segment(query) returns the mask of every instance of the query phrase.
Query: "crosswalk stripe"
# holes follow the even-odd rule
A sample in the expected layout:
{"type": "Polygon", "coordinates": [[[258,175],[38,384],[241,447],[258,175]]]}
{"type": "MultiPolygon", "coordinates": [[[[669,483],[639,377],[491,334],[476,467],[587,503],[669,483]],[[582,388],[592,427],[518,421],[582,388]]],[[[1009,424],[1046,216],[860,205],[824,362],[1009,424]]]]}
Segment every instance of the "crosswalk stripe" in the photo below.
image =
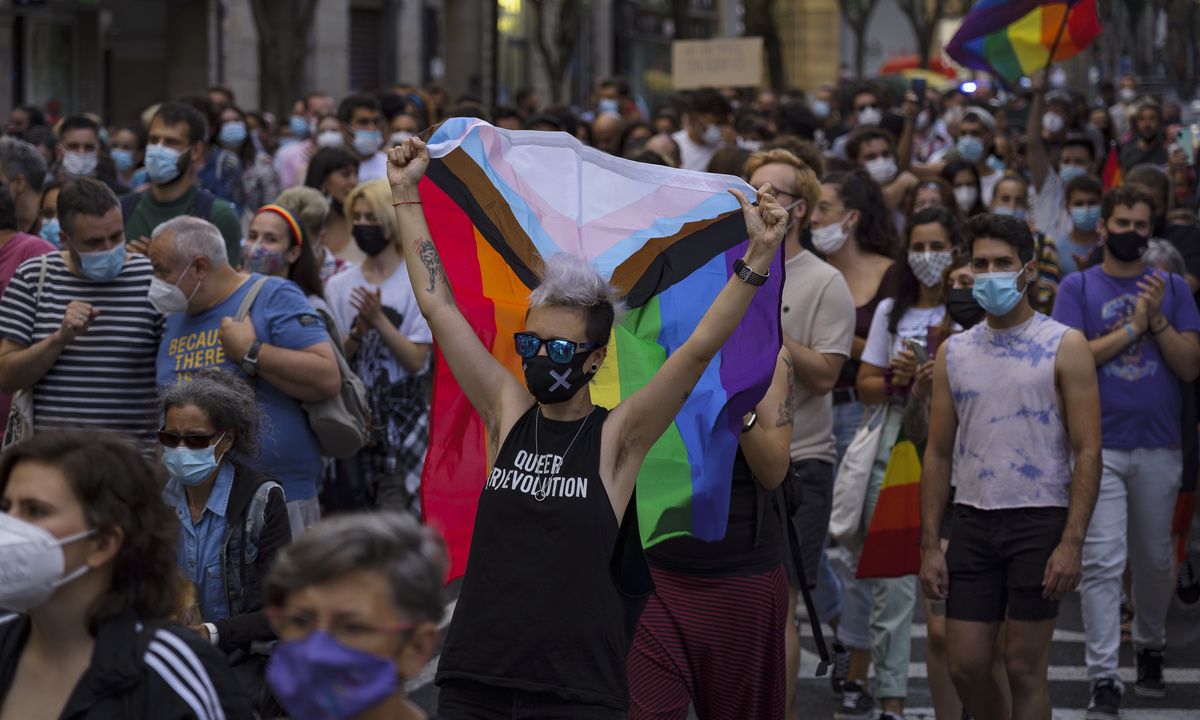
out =
{"type": "MultiPolygon", "coordinates": [[[[1052,640],[1057,642],[1081,644],[1086,642],[1086,636],[1083,632],[1067,630],[1061,630],[1055,629],[1052,640]]],[[[916,639],[926,639],[928,635],[928,628],[926,624],[913,622],[911,628],[911,638],[916,639]]],[[[805,621],[801,626],[801,637],[811,638],[813,636],[811,626],[805,621]]],[[[826,638],[833,637],[832,631],[828,628],[824,629],[826,638]]]]}
{"type": "MultiPolygon", "coordinates": [[[[1088,682],[1087,669],[1083,666],[1052,666],[1048,670],[1048,679],[1052,682],[1088,682]]],[[[1169,668],[1164,668],[1164,681],[1173,684],[1193,684],[1200,683],[1200,669],[1186,668],[1169,668]]],[[[801,665],[800,680],[828,682],[828,677],[814,678],[811,674],[820,661],[819,655],[801,647],[801,665]]],[[[908,678],[928,679],[928,671],[925,662],[909,662],[908,678]]],[[[1121,667],[1120,672],[1123,680],[1128,683],[1136,682],[1136,670],[1131,667],[1121,667]]]]}
{"type": "MultiPolygon", "coordinates": [[[[1181,709],[1136,709],[1122,708],[1120,712],[1121,720],[1197,720],[1197,710],[1181,709]]],[[[1052,710],[1052,720],[1082,720],[1085,714],[1084,710],[1056,708],[1052,710]]],[[[905,708],[905,720],[932,720],[934,716],[933,708],[905,708]]]]}

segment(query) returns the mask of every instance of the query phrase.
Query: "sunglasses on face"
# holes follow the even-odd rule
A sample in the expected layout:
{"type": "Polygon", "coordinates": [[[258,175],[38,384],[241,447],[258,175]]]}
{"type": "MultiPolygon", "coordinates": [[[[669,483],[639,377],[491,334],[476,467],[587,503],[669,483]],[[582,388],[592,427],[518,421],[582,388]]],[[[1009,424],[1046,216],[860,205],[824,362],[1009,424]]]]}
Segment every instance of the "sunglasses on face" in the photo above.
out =
{"type": "Polygon", "coordinates": [[[204,449],[210,446],[225,433],[223,429],[210,434],[186,435],[180,435],[160,429],[157,433],[158,440],[163,447],[170,448],[178,448],[181,444],[190,449],[204,449]]]}
{"type": "Polygon", "coordinates": [[[547,355],[552,361],[558,364],[569,364],[577,353],[593,350],[601,347],[601,343],[577,343],[573,341],[559,338],[543,339],[531,333],[525,332],[514,333],[514,341],[517,354],[524,359],[530,359],[536,356],[543,345],[546,347],[547,355]]]}

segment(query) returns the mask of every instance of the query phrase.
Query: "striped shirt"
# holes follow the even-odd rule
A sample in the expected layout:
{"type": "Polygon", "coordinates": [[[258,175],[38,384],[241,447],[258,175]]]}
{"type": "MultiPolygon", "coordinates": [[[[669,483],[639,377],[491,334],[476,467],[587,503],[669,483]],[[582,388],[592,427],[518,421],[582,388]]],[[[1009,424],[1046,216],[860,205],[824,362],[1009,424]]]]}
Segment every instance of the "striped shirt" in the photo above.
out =
{"type": "Polygon", "coordinates": [[[153,273],[150,261],[143,255],[129,254],[120,275],[111,283],[98,283],[70,272],[61,253],[49,254],[39,303],[35,301],[42,258],[33,258],[20,264],[0,302],[0,336],[26,348],[51,336],[60,328],[68,304],[74,300],[89,303],[100,312],[86,332],[73,339],[34,387],[34,427],[94,427],[130,435],[148,447],[152,447],[158,425],[155,361],[162,332],[162,317],[148,301],[148,290],[153,273]]]}

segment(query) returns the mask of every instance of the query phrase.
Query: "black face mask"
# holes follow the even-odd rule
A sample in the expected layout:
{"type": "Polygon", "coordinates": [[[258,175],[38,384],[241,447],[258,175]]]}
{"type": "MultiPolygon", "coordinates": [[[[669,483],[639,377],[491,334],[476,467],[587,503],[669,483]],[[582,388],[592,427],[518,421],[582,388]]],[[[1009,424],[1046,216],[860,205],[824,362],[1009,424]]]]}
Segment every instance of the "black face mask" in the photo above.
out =
{"type": "Polygon", "coordinates": [[[1149,238],[1133,230],[1121,233],[1109,233],[1106,243],[1107,248],[1117,260],[1124,262],[1130,262],[1138,260],[1148,247],[1149,238]]]}
{"type": "Polygon", "coordinates": [[[591,380],[595,373],[582,371],[584,366],[591,354],[590,352],[579,352],[569,365],[554,363],[549,357],[542,355],[523,360],[523,367],[527,389],[540,404],[554,404],[568,401],[591,380]]]}
{"type": "Polygon", "coordinates": [[[376,225],[356,225],[352,229],[353,238],[360,249],[369,256],[377,255],[386,249],[390,244],[390,240],[385,237],[382,226],[376,225]]]}
{"type": "Polygon", "coordinates": [[[971,288],[955,288],[949,290],[947,308],[951,319],[965,329],[969,329],[983,320],[986,314],[984,310],[975,299],[971,288]]]}

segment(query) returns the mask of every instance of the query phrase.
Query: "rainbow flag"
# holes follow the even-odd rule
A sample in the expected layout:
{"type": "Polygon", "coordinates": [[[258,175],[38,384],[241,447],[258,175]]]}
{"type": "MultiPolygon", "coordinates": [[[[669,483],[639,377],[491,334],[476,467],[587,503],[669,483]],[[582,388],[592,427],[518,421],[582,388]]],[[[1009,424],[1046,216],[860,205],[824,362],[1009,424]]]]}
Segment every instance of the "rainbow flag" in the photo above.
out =
{"type": "Polygon", "coordinates": [[[920,569],[920,496],[921,460],[924,450],[907,437],[902,427],[890,455],[879,495],[868,529],[856,573],[857,578],[876,578],[899,577],[918,573],[920,569]]]}
{"type": "MultiPolygon", "coordinates": [[[[541,258],[568,251],[586,258],[623,293],[631,309],[610,339],[608,359],[591,389],[595,403],[610,408],[639,389],[688,337],[732,273],[733,262],[744,253],[746,242],[743,215],[727,189],[754,190],[738,178],[663,168],[616,158],[585,147],[566,133],[502,130],[472,118],[453,118],[437,128],[428,141],[432,162],[419,188],[432,239],[442,257],[458,306],[486,347],[514,376],[523,377],[511,334],[522,329],[529,291],[537,285],[541,258]]],[[[767,286],[759,290],[743,322],[715,358],[667,432],[650,451],[638,479],[637,506],[644,545],[685,533],[713,541],[725,535],[732,467],[743,417],[766,394],[781,341],[779,313],[783,268],[777,256],[767,286]]],[[[464,572],[477,505],[487,471],[485,429],[438,352],[434,381],[429,448],[423,473],[422,504],[427,521],[443,530],[451,555],[451,578],[464,572]]]]}
{"type": "Polygon", "coordinates": [[[1102,188],[1105,193],[1114,188],[1119,187],[1123,184],[1123,174],[1119,160],[1119,150],[1114,142],[1109,150],[1102,172],[1102,188]]]}
{"type": "Polygon", "coordinates": [[[964,18],[959,29],[946,47],[947,55],[966,67],[993,73],[1011,84],[1050,64],[1071,58],[1086,48],[1101,31],[1095,0],[979,0],[964,18]]]}

